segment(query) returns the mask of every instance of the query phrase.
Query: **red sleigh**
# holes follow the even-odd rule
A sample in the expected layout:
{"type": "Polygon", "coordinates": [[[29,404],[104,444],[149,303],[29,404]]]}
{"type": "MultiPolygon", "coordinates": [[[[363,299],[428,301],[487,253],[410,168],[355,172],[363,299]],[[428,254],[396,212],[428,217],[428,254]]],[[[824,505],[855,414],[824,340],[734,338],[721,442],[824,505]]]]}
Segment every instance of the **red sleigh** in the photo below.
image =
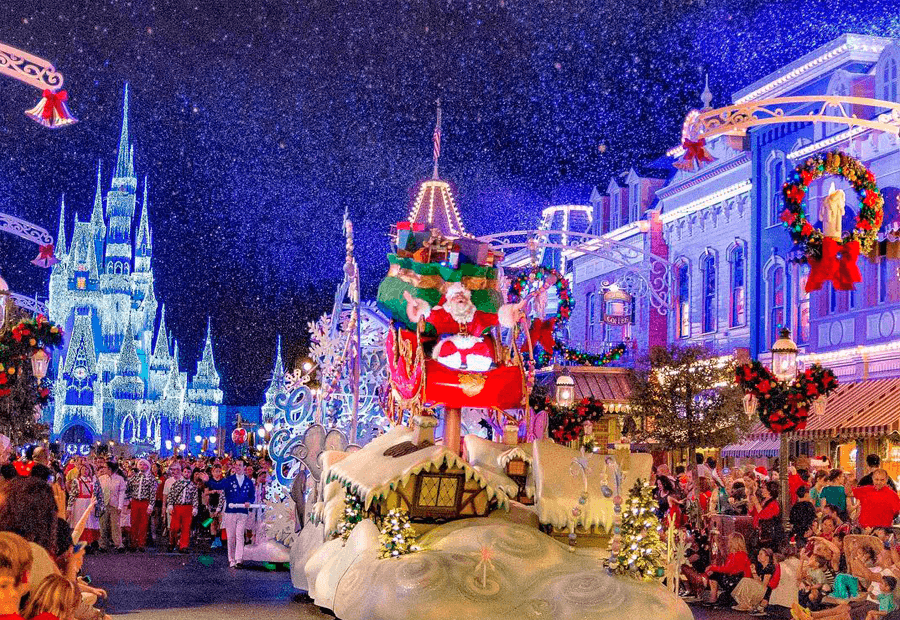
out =
{"type": "Polygon", "coordinates": [[[426,348],[433,344],[434,338],[403,328],[391,327],[386,338],[386,351],[392,390],[390,412],[391,418],[398,421],[404,410],[417,411],[423,408],[439,405],[449,408],[473,407],[504,410],[524,408],[526,391],[524,366],[522,358],[515,346],[503,347],[496,338],[488,337],[494,346],[494,364],[490,370],[483,372],[451,369],[426,355],[426,348]]]}

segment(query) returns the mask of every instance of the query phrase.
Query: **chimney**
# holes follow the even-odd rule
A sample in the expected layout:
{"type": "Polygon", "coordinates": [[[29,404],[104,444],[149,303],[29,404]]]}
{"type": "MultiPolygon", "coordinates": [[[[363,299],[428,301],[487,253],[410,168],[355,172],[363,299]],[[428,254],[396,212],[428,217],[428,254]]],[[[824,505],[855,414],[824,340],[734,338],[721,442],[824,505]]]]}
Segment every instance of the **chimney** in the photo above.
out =
{"type": "Polygon", "coordinates": [[[503,437],[503,444],[513,446],[518,445],[518,438],[519,426],[515,423],[508,423],[504,426],[503,437]]]}
{"type": "Polygon", "coordinates": [[[415,415],[412,420],[414,432],[411,441],[414,445],[421,446],[426,444],[435,445],[435,429],[437,425],[437,417],[431,416],[415,415]]]}

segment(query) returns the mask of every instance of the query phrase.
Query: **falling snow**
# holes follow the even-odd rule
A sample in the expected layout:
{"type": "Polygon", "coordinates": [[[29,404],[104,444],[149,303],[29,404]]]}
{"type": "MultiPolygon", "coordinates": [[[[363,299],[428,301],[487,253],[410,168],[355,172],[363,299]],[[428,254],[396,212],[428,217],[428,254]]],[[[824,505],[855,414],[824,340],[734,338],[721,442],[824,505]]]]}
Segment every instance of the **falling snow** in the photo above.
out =
{"type": "MultiPolygon", "coordinates": [[[[533,224],[548,201],[585,201],[591,187],[634,164],[651,162],[677,142],[685,112],[698,104],[706,72],[717,104],[728,102],[731,93],[845,32],[900,37],[895,1],[778,0],[563,1],[536,3],[523,0],[392,2],[381,0],[233,3],[224,10],[169,1],[123,3],[82,0],[60,10],[45,2],[2,3],[0,40],[52,60],[65,76],[70,105],[81,123],[55,132],[42,129],[21,113],[37,101],[37,90],[10,79],[0,79],[0,211],[22,216],[55,232],[60,193],[83,219],[90,211],[97,157],[109,168],[115,160],[122,86],[131,83],[136,170],[150,179],[157,284],[186,360],[198,357],[207,313],[219,334],[217,353],[227,402],[259,403],[272,361],[276,331],[284,333],[288,365],[303,352],[306,322],[322,314],[342,276],[341,216],[346,205],[355,223],[364,294],[371,298],[386,267],[387,227],[405,214],[416,183],[429,174],[435,98],[443,102],[442,176],[454,183],[467,227],[479,234],[533,224]]],[[[47,273],[29,264],[34,249],[7,234],[2,238],[0,272],[18,293],[46,292],[47,273]]]]}

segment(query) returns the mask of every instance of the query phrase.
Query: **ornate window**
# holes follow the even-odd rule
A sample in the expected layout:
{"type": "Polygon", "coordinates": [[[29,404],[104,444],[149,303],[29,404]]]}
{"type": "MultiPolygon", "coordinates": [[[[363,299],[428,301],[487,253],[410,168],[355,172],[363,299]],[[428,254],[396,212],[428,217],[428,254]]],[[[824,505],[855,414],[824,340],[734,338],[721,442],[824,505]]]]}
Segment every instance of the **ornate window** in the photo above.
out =
{"type": "Polygon", "coordinates": [[[776,265],[770,269],[768,281],[768,294],[769,310],[768,314],[769,322],[768,328],[769,342],[769,347],[778,339],[780,328],[784,326],[785,322],[785,268],[781,265],[776,265]]]}
{"type": "Polygon", "coordinates": [[[427,518],[438,517],[455,516],[458,512],[458,508],[464,485],[463,475],[440,473],[423,473],[417,475],[413,504],[410,511],[410,516],[427,518]]]}
{"type": "Polygon", "coordinates": [[[616,191],[612,193],[610,198],[611,212],[611,218],[610,229],[615,230],[621,226],[621,214],[622,210],[620,204],[620,193],[616,191]]]}
{"type": "Polygon", "coordinates": [[[638,221],[640,208],[640,185],[636,183],[629,187],[630,212],[629,221],[634,222],[638,221]]]}
{"type": "Polygon", "coordinates": [[[838,298],[837,291],[831,283],[827,283],[828,295],[828,313],[834,313],[838,311],[838,298]]]}
{"type": "Polygon", "coordinates": [[[716,280],[716,269],[715,256],[709,252],[702,258],[701,265],[701,269],[703,276],[703,333],[715,332],[717,326],[716,315],[716,295],[717,291],[716,280]]]}
{"type": "Polygon", "coordinates": [[[134,436],[135,427],[133,418],[129,415],[124,419],[122,427],[122,437],[121,439],[122,443],[129,443],[133,440],[134,436]]]}
{"type": "Polygon", "coordinates": [[[678,338],[689,338],[691,330],[690,313],[690,274],[688,262],[680,262],[675,268],[676,306],[676,312],[675,319],[678,338]]]}
{"type": "Polygon", "coordinates": [[[783,210],[782,189],[785,181],[785,165],[782,153],[775,153],[775,158],[770,162],[769,173],[770,182],[769,189],[769,200],[770,208],[769,225],[775,225],[779,224],[781,211],[783,210]]]}
{"type": "Polygon", "coordinates": [[[799,267],[798,290],[798,301],[797,332],[796,336],[798,344],[805,344],[809,342],[810,334],[810,295],[805,289],[809,274],[810,269],[808,264],[804,264],[799,267]]]}
{"type": "Polygon", "coordinates": [[[896,51],[887,49],[884,58],[880,64],[880,68],[878,72],[878,86],[877,97],[884,100],[894,102],[898,102],[898,63],[896,51]]]}
{"type": "Polygon", "coordinates": [[[877,288],[878,302],[883,303],[887,302],[889,297],[888,292],[888,276],[889,272],[887,260],[885,256],[880,256],[877,261],[877,288]]]}
{"type": "Polygon", "coordinates": [[[731,281],[730,327],[738,327],[746,324],[746,272],[745,249],[743,245],[739,244],[733,248],[730,255],[731,281]]]}

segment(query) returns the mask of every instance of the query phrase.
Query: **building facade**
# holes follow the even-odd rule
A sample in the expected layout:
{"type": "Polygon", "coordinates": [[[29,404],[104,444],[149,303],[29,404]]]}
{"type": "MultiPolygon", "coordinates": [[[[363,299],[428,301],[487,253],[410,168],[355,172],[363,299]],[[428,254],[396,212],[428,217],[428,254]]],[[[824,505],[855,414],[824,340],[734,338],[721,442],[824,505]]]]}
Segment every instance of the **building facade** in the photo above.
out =
{"type": "Polygon", "coordinates": [[[126,85],[121,133],[115,170],[104,201],[101,169],[98,164],[96,192],[90,219],[83,222],[76,215],[72,229],[71,244],[67,244],[65,202],[61,204],[57,250],[59,260],[50,275],[49,304],[50,319],[64,327],[66,339],[52,361],[54,401],[44,412],[54,439],[73,446],[112,442],[132,445],[135,451],[168,451],[199,436],[206,438],[218,428],[223,395],[213,355],[211,327],[208,323],[203,353],[193,377],[180,370],[178,344],[167,330],[165,314],[156,297],[152,264],[153,240],[149,222],[148,185],[145,177],[139,221],[135,223],[138,183],[134,167],[134,150],[128,127],[129,98],[126,85]]]}

